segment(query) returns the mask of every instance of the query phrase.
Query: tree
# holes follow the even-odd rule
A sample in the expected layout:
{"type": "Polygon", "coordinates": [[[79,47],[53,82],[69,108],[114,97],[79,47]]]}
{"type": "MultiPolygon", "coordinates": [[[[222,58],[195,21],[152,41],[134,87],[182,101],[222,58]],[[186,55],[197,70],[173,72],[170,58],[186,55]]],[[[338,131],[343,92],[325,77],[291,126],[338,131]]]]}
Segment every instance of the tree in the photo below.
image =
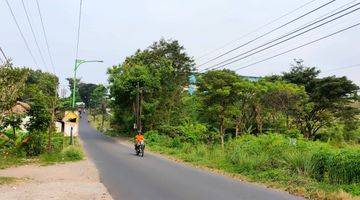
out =
{"type": "Polygon", "coordinates": [[[78,92],[80,97],[84,103],[86,107],[90,107],[90,97],[92,93],[95,89],[97,86],[96,84],[88,83],[79,83],[78,88],[79,86],[78,92]]]}
{"type": "Polygon", "coordinates": [[[17,138],[16,129],[19,129],[22,122],[22,117],[24,116],[15,113],[11,113],[7,115],[6,115],[3,120],[3,126],[5,127],[10,126],[12,128],[13,132],[13,139],[15,139],[17,138]]]}
{"type": "MultiPolygon", "coordinates": [[[[292,68],[290,72],[283,74],[283,79],[288,82],[304,86],[309,98],[309,99],[295,115],[295,121],[297,125],[307,138],[314,138],[319,129],[330,124],[335,119],[340,119],[344,116],[342,110],[357,109],[349,106],[352,100],[356,99],[356,95],[359,87],[345,77],[334,77],[336,76],[322,78],[318,78],[319,71],[314,68],[305,67],[302,61],[298,61],[292,68]]],[[[347,112],[348,114],[357,112],[347,112]]]]}
{"type": "Polygon", "coordinates": [[[106,107],[107,101],[106,103],[107,97],[107,88],[104,86],[100,84],[95,88],[91,94],[90,99],[90,108],[92,109],[92,113],[95,120],[96,113],[101,113],[102,117],[102,128],[100,129],[103,129],[104,118],[106,113],[106,107]]]}
{"type": "Polygon", "coordinates": [[[28,124],[27,125],[28,130],[31,132],[36,131],[41,132],[45,132],[49,126],[51,122],[51,114],[49,106],[47,100],[47,96],[42,93],[44,92],[37,90],[36,86],[30,86],[28,90],[32,91],[32,95],[31,102],[30,101],[31,108],[29,112],[30,120],[28,124]]]}
{"type": "Polygon", "coordinates": [[[266,81],[260,81],[260,83],[265,89],[262,98],[262,103],[267,110],[271,121],[269,122],[274,126],[277,133],[279,127],[276,127],[280,120],[279,117],[285,116],[286,123],[284,128],[291,129],[289,120],[292,115],[298,110],[299,110],[303,103],[306,102],[308,97],[303,86],[298,86],[294,84],[288,83],[281,81],[270,82],[266,81]]]}
{"type": "Polygon", "coordinates": [[[25,83],[28,77],[29,73],[28,69],[26,69],[14,68],[11,63],[6,63],[5,65],[1,66],[0,67],[0,75],[1,73],[0,80],[0,128],[2,125],[2,119],[4,116],[4,112],[10,110],[11,108],[16,102],[21,95],[25,87],[25,83]]]}
{"type": "MultiPolygon", "coordinates": [[[[76,79],[76,89],[75,102],[79,102],[82,101],[82,100],[79,94],[79,86],[81,82],[81,79],[76,79]]],[[[70,100],[72,101],[73,93],[74,79],[72,78],[66,78],[66,81],[67,79],[69,85],[68,85],[71,92],[70,96],[70,100]]]]}
{"type": "Polygon", "coordinates": [[[230,127],[233,123],[233,118],[236,113],[236,109],[235,104],[237,100],[239,92],[239,81],[242,79],[235,72],[228,70],[216,70],[206,72],[201,79],[200,84],[200,94],[202,101],[203,106],[202,110],[202,114],[203,118],[207,119],[214,127],[218,127],[222,146],[224,146],[224,141],[225,133],[226,129],[230,127]]]}
{"type": "Polygon", "coordinates": [[[134,55],[127,57],[121,65],[112,67],[108,72],[110,85],[110,96],[114,99],[111,104],[117,126],[126,127],[127,130],[132,128],[130,126],[134,120],[136,95],[139,93],[137,86],[138,82],[140,86],[142,105],[142,113],[141,118],[144,122],[146,130],[165,125],[176,125],[181,123],[181,119],[176,116],[182,104],[181,100],[183,89],[187,84],[188,76],[192,73],[194,64],[192,59],[184,51],[184,47],[180,45],[177,41],[167,40],[162,39],[158,42],[156,42],[148,48],[142,51],[138,50],[134,55]]]}

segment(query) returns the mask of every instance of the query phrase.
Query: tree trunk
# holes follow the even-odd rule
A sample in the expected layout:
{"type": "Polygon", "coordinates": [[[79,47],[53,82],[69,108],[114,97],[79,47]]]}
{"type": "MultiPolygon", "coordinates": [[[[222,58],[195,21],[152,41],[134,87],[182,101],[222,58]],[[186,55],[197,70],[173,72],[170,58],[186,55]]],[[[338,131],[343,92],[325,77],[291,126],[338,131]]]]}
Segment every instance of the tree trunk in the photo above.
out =
{"type": "Polygon", "coordinates": [[[13,133],[15,140],[16,138],[16,130],[15,126],[11,127],[13,128],[13,133]]]}
{"type": "MultiPolygon", "coordinates": [[[[55,94],[55,98],[52,103],[52,111],[51,122],[49,126],[48,133],[48,146],[47,148],[48,152],[51,152],[52,148],[51,141],[51,132],[55,129],[54,125],[55,127],[55,104],[56,104],[55,102],[57,97],[56,96],[56,91],[55,94]]],[[[57,91],[57,88],[54,90],[57,91]]]]}
{"type": "Polygon", "coordinates": [[[221,145],[223,149],[224,147],[224,138],[225,130],[223,120],[222,118],[220,125],[220,131],[221,145]]]}
{"type": "Polygon", "coordinates": [[[238,136],[240,132],[241,126],[240,128],[241,124],[241,117],[238,117],[236,120],[236,126],[235,133],[235,137],[239,137],[238,136]]]}
{"type": "Polygon", "coordinates": [[[235,137],[238,137],[239,133],[239,124],[237,122],[236,126],[235,137]]]}
{"type": "Polygon", "coordinates": [[[101,125],[101,129],[103,132],[104,124],[104,118],[105,114],[103,113],[102,118],[101,125]]]}

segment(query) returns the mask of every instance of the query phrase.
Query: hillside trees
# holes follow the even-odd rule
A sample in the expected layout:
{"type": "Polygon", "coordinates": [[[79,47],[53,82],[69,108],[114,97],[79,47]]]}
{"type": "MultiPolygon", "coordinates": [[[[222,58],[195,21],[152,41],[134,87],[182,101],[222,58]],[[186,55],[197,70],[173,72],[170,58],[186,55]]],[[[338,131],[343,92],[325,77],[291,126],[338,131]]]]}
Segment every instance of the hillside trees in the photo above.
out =
{"type": "Polygon", "coordinates": [[[296,114],[295,119],[297,125],[307,138],[314,138],[316,134],[322,127],[330,125],[335,119],[353,118],[359,109],[350,106],[350,102],[357,99],[357,91],[359,87],[345,77],[331,77],[317,78],[320,72],[314,68],[305,67],[302,62],[297,62],[297,64],[293,66],[290,72],[284,73],[282,78],[288,82],[304,86],[309,98],[309,99],[296,114]]]}
{"type": "Polygon", "coordinates": [[[200,73],[193,71],[193,61],[176,41],[160,40],[144,50],[138,50],[134,55],[127,57],[123,63],[108,70],[110,87],[110,106],[113,114],[112,121],[112,127],[121,132],[131,132],[134,123],[138,95],[142,103],[141,118],[144,125],[144,131],[155,130],[174,138],[182,139],[188,136],[194,138],[189,127],[202,127],[198,133],[203,138],[208,138],[208,142],[217,141],[223,145],[227,138],[236,137],[242,134],[252,134],[257,135],[272,132],[281,133],[300,132],[307,138],[316,139],[317,134],[331,123],[341,121],[345,126],[346,130],[357,127],[359,109],[351,105],[357,98],[356,93],[359,87],[344,77],[331,77],[319,78],[319,71],[315,68],[305,67],[300,59],[292,67],[291,71],[278,75],[264,78],[254,82],[243,77],[230,70],[213,70],[200,73]],[[197,78],[197,91],[191,95],[187,94],[188,79],[193,73],[197,78]]]}

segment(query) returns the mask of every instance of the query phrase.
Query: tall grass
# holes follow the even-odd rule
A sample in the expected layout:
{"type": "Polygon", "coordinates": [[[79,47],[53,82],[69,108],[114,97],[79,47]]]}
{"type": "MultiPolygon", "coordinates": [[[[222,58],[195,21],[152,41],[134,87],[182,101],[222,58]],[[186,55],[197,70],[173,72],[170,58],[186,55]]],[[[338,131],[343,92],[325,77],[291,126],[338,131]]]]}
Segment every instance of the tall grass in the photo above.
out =
{"type": "Polygon", "coordinates": [[[188,143],[178,138],[171,138],[154,131],[146,133],[145,137],[149,146],[154,150],[172,155],[192,163],[223,170],[229,172],[242,174],[256,181],[269,182],[279,184],[292,191],[291,187],[307,188],[306,190],[318,193],[319,188],[331,193],[342,189],[355,195],[360,191],[360,156],[359,147],[354,146],[341,148],[335,147],[327,143],[310,141],[300,138],[295,142],[291,139],[279,134],[271,134],[258,136],[246,135],[231,140],[226,143],[224,148],[217,144],[209,145],[188,143]]]}

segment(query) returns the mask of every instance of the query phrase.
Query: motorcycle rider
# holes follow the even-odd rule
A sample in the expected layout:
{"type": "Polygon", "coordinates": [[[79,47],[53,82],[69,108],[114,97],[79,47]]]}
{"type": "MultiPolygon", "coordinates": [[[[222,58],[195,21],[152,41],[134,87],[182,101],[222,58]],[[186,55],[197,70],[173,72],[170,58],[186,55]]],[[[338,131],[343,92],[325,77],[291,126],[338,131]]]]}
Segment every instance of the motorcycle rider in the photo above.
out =
{"type": "MultiPolygon", "coordinates": [[[[141,132],[139,131],[135,137],[135,149],[137,152],[139,145],[140,147],[140,145],[144,140],[144,138],[141,132]]],[[[145,148],[145,145],[144,146],[145,148]]]]}

